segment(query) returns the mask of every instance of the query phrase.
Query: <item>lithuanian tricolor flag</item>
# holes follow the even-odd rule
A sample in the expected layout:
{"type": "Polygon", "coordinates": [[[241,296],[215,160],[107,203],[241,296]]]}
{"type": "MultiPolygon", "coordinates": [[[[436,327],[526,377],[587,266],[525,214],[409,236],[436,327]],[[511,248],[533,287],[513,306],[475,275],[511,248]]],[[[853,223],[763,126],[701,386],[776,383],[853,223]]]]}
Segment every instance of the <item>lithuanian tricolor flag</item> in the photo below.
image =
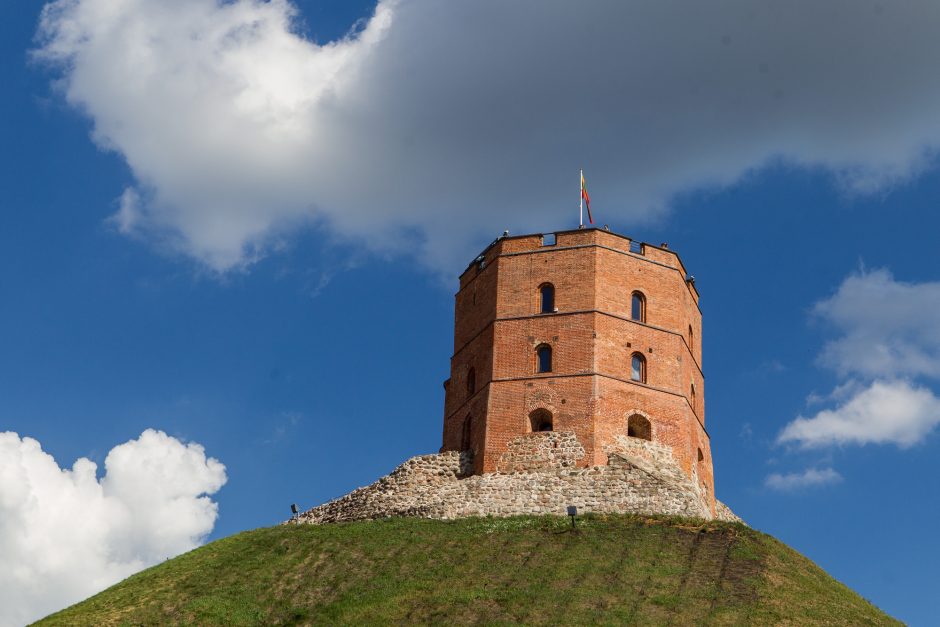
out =
{"type": "Polygon", "coordinates": [[[593,220],[591,211],[590,206],[590,198],[586,186],[583,170],[581,172],[581,197],[587,209],[590,224],[593,224],[593,220]]]}

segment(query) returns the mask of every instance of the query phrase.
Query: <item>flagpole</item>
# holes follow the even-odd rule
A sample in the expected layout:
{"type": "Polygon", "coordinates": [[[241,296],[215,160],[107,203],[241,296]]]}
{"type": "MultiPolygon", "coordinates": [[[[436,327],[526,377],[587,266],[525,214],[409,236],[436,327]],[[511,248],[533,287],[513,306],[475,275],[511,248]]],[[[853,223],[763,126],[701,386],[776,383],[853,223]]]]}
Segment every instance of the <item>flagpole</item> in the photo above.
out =
{"type": "Polygon", "coordinates": [[[583,228],[583,169],[584,168],[580,169],[579,190],[579,228],[583,228]]]}

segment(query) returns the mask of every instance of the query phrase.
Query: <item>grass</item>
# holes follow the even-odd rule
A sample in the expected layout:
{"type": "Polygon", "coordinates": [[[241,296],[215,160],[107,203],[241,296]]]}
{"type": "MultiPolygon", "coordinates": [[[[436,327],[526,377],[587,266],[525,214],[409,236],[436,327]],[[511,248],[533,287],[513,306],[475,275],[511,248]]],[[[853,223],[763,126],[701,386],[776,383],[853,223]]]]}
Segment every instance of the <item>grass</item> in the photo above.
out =
{"type": "Polygon", "coordinates": [[[897,625],[892,619],[781,542],[741,525],[674,518],[615,515],[582,517],[575,532],[564,517],[479,518],[445,522],[416,519],[400,519],[317,526],[282,526],[245,532],[215,542],[140,573],[87,600],[40,621],[41,625],[140,625],[173,624],[218,625],[352,625],[417,624],[556,625],[560,624],[641,625],[897,625]]]}

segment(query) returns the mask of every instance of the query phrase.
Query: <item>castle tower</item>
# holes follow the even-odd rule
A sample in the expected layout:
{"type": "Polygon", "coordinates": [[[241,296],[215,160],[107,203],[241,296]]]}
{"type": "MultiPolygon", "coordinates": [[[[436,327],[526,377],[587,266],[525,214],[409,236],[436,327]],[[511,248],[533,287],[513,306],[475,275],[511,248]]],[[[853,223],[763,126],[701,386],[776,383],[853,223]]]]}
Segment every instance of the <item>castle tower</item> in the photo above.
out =
{"type": "Polygon", "coordinates": [[[502,460],[521,443],[563,432],[573,435],[584,449],[577,466],[605,465],[619,438],[641,438],[669,448],[682,470],[701,487],[714,514],[714,491],[711,452],[705,424],[699,295],[677,254],[666,248],[643,244],[605,230],[591,228],[540,235],[502,237],[492,243],[461,275],[455,306],[455,336],[450,378],[445,382],[445,407],[442,451],[472,451],[475,473],[503,471],[502,460]]]}

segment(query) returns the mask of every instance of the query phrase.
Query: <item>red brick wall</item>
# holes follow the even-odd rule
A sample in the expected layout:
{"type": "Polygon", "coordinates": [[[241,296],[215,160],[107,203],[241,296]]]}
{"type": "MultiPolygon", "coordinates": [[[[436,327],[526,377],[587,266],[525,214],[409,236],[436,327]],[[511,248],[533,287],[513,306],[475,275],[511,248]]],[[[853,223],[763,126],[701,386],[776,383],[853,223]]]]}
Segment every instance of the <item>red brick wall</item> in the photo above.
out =
{"type": "Polygon", "coordinates": [[[451,364],[451,377],[446,384],[443,450],[460,450],[466,416],[473,416],[472,442],[477,472],[493,472],[511,440],[530,430],[529,413],[544,408],[553,414],[553,430],[574,432],[586,451],[582,465],[607,464],[606,449],[617,435],[626,435],[628,416],[638,411],[652,422],[652,440],[670,446],[682,469],[701,480],[713,502],[714,492],[709,441],[704,425],[704,382],[701,367],[701,316],[697,293],[675,251],[645,244],[641,253],[632,252],[627,238],[596,228],[557,233],[555,245],[545,246],[541,234],[501,238],[462,274],[455,304],[455,351],[451,364]],[[537,374],[535,347],[545,343],[553,347],[553,372],[537,374]],[[541,314],[539,287],[545,283],[554,285],[557,313],[541,314]],[[632,353],[641,352],[647,360],[647,383],[630,381],[632,353]],[[631,321],[631,294],[638,289],[646,298],[646,322],[631,321]],[[467,373],[472,366],[475,372],[476,392],[469,396],[466,387],[467,373]],[[696,391],[693,408],[692,384],[696,391]]]}

